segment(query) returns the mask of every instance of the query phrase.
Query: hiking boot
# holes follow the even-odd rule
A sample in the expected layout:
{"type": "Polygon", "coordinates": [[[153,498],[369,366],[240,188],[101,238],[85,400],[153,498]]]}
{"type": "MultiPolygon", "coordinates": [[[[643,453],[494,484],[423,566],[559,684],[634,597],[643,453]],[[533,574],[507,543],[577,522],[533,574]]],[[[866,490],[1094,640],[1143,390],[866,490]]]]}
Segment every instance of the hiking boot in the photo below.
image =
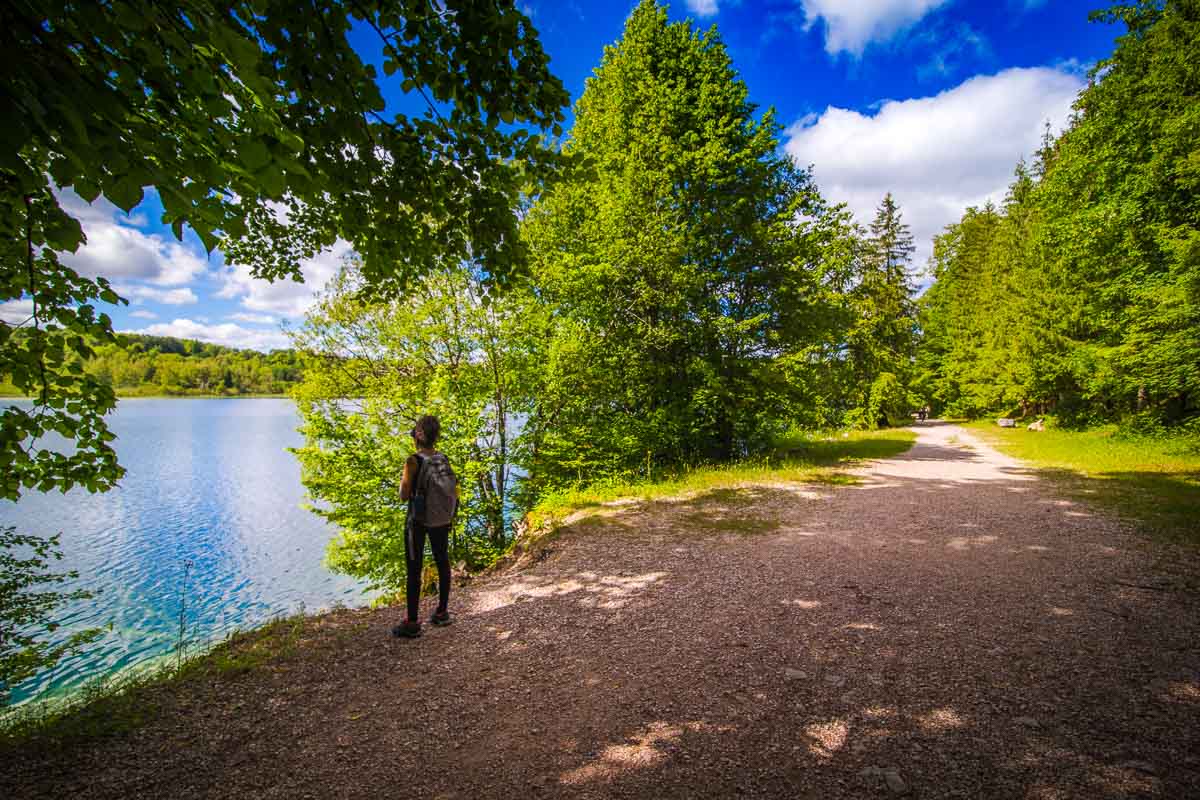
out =
{"type": "Polygon", "coordinates": [[[393,636],[400,638],[416,638],[420,637],[422,632],[420,623],[408,620],[406,617],[400,624],[393,627],[392,632],[393,636]]]}
{"type": "Polygon", "coordinates": [[[430,618],[430,623],[436,626],[444,626],[452,624],[453,621],[448,612],[448,611],[443,610],[441,611],[436,611],[430,618]]]}

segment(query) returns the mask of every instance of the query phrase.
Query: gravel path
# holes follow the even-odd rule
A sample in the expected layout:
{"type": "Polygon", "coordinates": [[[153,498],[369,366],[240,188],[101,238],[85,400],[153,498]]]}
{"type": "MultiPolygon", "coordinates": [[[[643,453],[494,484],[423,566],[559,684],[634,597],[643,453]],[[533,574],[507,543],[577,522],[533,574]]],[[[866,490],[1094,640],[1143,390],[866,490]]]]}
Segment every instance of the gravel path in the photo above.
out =
{"type": "Polygon", "coordinates": [[[1054,487],[952,426],[928,423],[908,454],[864,467],[856,487],[753,486],[648,506],[613,507],[573,525],[528,564],[457,592],[458,624],[409,642],[387,636],[397,611],[343,611],[314,620],[299,647],[267,668],[200,684],[165,699],[163,713],[136,733],[65,752],[6,754],[0,781],[3,796],[146,797],[494,798],[539,797],[1035,798],[1200,797],[1200,621],[1196,554],[1149,544],[1114,520],[1054,495],[1054,487]]]}

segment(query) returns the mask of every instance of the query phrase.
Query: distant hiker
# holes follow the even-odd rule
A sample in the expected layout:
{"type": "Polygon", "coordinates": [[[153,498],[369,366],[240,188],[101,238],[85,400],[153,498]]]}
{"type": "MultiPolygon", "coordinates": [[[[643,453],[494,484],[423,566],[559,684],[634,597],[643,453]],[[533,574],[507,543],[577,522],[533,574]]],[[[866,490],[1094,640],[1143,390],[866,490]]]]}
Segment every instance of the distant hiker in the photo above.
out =
{"type": "Polygon", "coordinates": [[[401,489],[401,499],[408,502],[405,525],[406,570],[406,618],[391,631],[398,637],[415,638],[421,635],[419,610],[425,543],[427,533],[438,572],[438,606],[429,621],[435,625],[446,625],[451,623],[448,607],[451,574],[448,549],[449,535],[457,508],[458,498],[457,480],[447,457],[434,449],[441,431],[438,417],[425,415],[418,420],[411,432],[416,452],[405,461],[401,489]]]}

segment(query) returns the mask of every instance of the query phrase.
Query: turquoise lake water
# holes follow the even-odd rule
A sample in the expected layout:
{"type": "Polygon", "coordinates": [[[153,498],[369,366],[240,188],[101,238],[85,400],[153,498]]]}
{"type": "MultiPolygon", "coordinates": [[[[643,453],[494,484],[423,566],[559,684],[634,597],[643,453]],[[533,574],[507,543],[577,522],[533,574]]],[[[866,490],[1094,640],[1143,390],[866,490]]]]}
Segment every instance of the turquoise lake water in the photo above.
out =
{"type": "Polygon", "coordinates": [[[181,606],[188,645],[193,649],[230,633],[306,607],[309,611],[338,604],[363,606],[368,600],[359,582],[328,572],[322,562],[326,545],[334,528],[301,507],[304,497],[297,460],[285,449],[303,443],[296,429],[300,421],[289,399],[130,399],[121,400],[108,422],[118,438],[114,445],[127,472],[119,488],[95,496],[82,490],[42,495],[31,491],[16,503],[0,501],[0,525],[12,525],[22,532],[48,535],[61,532],[64,557],[54,571],[78,570],[80,578],[71,585],[97,592],[95,599],[65,606],[58,615],[62,634],[85,627],[112,627],[84,653],[64,660],[59,666],[16,687],[14,702],[65,692],[94,679],[175,653],[179,637],[181,606]]]}

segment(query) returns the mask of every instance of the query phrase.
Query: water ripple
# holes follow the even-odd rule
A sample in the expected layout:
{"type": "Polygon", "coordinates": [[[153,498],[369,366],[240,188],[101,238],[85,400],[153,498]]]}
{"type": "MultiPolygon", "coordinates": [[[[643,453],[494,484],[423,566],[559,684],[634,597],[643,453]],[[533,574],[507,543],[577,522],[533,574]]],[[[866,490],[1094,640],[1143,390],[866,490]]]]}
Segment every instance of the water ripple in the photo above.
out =
{"type": "Polygon", "coordinates": [[[84,652],[17,686],[13,698],[16,703],[72,690],[92,679],[142,665],[176,651],[182,608],[186,641],[196,646],[304,606],[309,609],[366,602],[360,583],[326,571],[321,561],[333,528],[300,507],[304,497],[296,461],[285,449],[301,444],[296,413],[290,401],[270,399],[125,399],[110,419],[120,460],[128,471],[120,487],[100,496],[78,490],[64,494],[28,494],[17,503],[0,502],[0,525],[13,525],[23,532],[47,535],[61,531],[64,558],[54,569],[77,570],[81,577],[70,586],[96,592],[93,600],[73,603],[61,610],[59,637],[87,627],[106,627],[103,637],[84,652]]]}

